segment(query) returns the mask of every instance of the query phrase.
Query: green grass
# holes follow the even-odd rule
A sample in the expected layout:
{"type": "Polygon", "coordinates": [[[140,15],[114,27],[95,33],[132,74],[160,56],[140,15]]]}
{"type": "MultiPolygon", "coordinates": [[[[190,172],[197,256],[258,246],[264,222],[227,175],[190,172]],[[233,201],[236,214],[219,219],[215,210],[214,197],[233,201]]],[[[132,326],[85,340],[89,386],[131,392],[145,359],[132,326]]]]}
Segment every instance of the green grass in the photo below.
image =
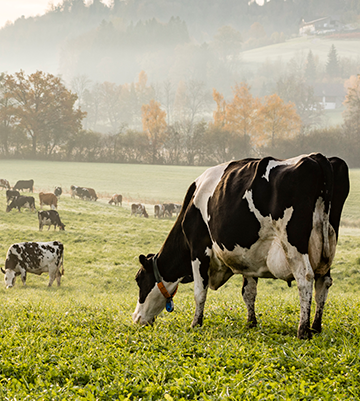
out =
{"type": "MultiPolygon", "coordinates": [[[[296,337],[299,314],[299,303],[296,285],[289,289],[284,281],[260,280],[257,304],[258,327],[250,330],[246,324],[246,309],[241,296],[242,279],[237,275],[217,291],[209,291],[203,328],[189,329],[194,313],[193,284],[181,285],[175,299],[174,313],[161,313],[153,327],[141,327],[132,324],[131,315],[135,308],[138,292],[134,277],[139,267],[138,254],[158,251],[175,220],[131,217],[128,206],[121,208],[108,205],[106,197],[96,202],[87,202],[65,196],[60,200],[58,209],[67,231],[38,231],[37,214],[26,211],[5,213],[5,191],[0,192],[0,262],[2,266],[8,247],[12,242],[59,240],[65,244],[64,274],[61,287],[47,288],[48,276],[28,275],[26,288],[19,279],[14,288],[7,290],[1,285],[2,309],[0,316],[0,399],[19,400],[220,400],[358,400],[360,396],[359,376],[360,300],[360,230],[355,227],[342,227],[337,254],[333,267],[334,284],[331,288],[324,315],[323,332],[309,341],[300,341],[296,337]]],[[[30,177],[47,189],[57,185],[50,171],[60,174],[68,170],[67,181],[99,188],[105,193],[115,192],[112,187],[124,182],[120,173],[124,166],[138,171],[126,190],[135,197],[141,180],[152,181],[150,166],[135,166],[55,163],[43,162],[22,162],[23,174],[11,173],[8,162],[1,161],[3,176],[12,180],[30,177]],[[81,168],[91,172],[86,183],[76,177],[81,168]],[[101,179],[113,171],[110,189],[101,179]],[[29,177],[23,171],[31,172],[29,177]]],[[[360,172],[354,169],[351,173],[352,187],[351,196],[345,208],[347,215],[357,219],[360,172]]],[[[166,167],[157,167],[162,174],[155,198],[174,197],[166,167]]],[[[191,170],[170,168],[169,175],[175,175],[181,183],[191,170]]],[[[140,190],[139,197],[151,200],[140,190]]]]}

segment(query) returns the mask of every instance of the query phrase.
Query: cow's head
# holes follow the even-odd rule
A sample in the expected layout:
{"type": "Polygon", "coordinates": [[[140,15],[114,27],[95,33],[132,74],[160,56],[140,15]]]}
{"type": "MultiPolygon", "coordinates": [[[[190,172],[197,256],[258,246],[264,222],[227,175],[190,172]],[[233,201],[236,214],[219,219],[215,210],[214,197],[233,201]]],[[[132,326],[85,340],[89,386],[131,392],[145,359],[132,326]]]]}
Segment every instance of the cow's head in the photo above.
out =
{"type": "Polygon", "coordinates": [[[5,271],[2,267],[1,270],[4,275],[4,279],[6,287],[6,288],[10,288],[14,286],[15,284],[16,275],[15,271],[11,269],[6,269],[5,271]]]}
{"type": "Polygon", "coordinates": [[[147,256],[143,255],[139,255],[139,260],[142,265],[135,278],[139,287],[139,297],[136,308],[132,316],[135,323],[146,325],[154,323],[155,317],[166,307],[166,300],[160,291],[157,285],[154,273],[153,262],[154,254],[148,254],[147,256]]]}
{"type": "Polygon", "coordinates": [[[65,224],[61,223],[59,225],[59,230],[61,230],[65,231],[65,224]]]}
{"type": "Polygon", "coordinates": [[[14,200],[7,206],[6,210],[7,214],[9,212],[14,208],[15,208],[15,204],[14,200]]]}

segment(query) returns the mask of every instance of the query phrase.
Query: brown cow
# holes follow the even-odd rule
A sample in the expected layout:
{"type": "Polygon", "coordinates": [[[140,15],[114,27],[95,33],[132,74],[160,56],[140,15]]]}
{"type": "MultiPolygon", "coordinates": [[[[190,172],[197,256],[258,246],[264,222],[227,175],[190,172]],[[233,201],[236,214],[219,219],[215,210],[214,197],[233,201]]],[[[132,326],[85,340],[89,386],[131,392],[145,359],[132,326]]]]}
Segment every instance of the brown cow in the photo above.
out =
{"type": "Polygon", "coordinates": [[[111,204],[115,203],[115,206],[119,205],[122,206],[122,195],[120,194],[114,194],[108,203],[111,204]]]}
{"type": "Polygon", "coordinates": [[[51,193],[46,193],[40,192],[39,195],[40,207],[42,210],[43,203],[44,205],[48,205],[52,208],[50,209],[57,209],[57,198],[55,194],[51,193]]]}
{"type": "Polygon", "coordinates": [[[4,179],[0,179],[0,187],[3,189],[4,188],[9,190],[10,189],[10,185],[8,180],[4,179]]]}
{"type": "Polygon", "coordinates": [[[91,188],[83,187],[88,190],[90,195],[90,200],[92,200],[96,201],[98,198],[94,189],[92,188],[91,188]]]}

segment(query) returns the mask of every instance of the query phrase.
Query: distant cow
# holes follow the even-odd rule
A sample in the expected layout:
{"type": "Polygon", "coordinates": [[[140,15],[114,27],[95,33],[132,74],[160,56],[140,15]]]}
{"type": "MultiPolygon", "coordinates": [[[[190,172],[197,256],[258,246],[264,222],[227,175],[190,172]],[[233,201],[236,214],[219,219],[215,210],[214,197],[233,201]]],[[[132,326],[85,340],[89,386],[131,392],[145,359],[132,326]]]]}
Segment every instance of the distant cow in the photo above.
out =
{"type": "Polygon", "coordinates": [[[6,211],[6,212],[10,212],[12,209],[17,208],[20,213],[22,207],[26,207],[33,211],[35,210],[35,201],[34,197],[30,196],[19,196],[15,198],[14,198],[11,203],[7,206],[6,211]]]}
{"type": "Polygon", "coordinates": [[[10,185],[8,181],[9,180],[4,179],[0,179],[0,186],[1,188],[10,189],[10,185]]]}
{"type": "Polygon", "coordinates": [[[119,205],[122,206],[122,195],[118,194],[114,194],[108,203],[111,204],[115,203],[115,206],[119,205]]]}
{"type": "Polygon", "coordinates": [[[10,190],[10,189],[6,191],[7,204],[15,198],[19,196],[20,196],[20,195],[19,191],[15,190],[10,190]]]}
{"type": "Polygon", "coordinates": [[[58,212],[54,210],[50,210],[46,211],[38,211],[39,229],[41,232],[42,230],[44,225],[48,225],[48,230],[50,230],[51,225],[54,225],[54,231],[58,225],[60,231],[61,230],[65,230],[65,225],[61,222],[60,217],[58,212]]]}
{"type": "Polygon", "coordinates": [[[70,189],[71,189],[71,197],[74,198],[77,196],[82,199],[85,200],[91,200],[91,196],[89,191],[88,190],[88,189],[72,185],[70,189]]]}
{"type": "Polygon", "coordinates": [[[154,204],[154,217],[160,218],[164,216],[164,212],[165,210],[164,205],[160,204],[156,204],[155,206],[154,204]]]}
{"type": "Polygon", "coordinates": [[[62,193],[62,188],[60,187],[56,187],[54,191],[54,193],[57,198],[58,199],[59,199],[62,193]]]}
{"type": "Polygon", "coordinates": [[[173,212],[174,214],[175,208],[173,203],[165,203],[164,205],[163,203],[164,209],[164,216],[172,217],[173,212]]]}
{"type": "Polygon", "coordinates": [[[93,188],[89,188],[85,187],[84,189],[88,190],[88,191],[90,195],[90,200],[92,200],[96,201],[98,198],[96,193],[94,189],[93,188]]]}
{"type": "Polygon", "coordinates": [[[140,217],[143,216],[146,218],[150,217],[149,216],[145,208],[145,205],[141,204],[132,204],[131,207],[131,215],[135,214],[135,216],[139,215],[140,217]]]}
{"type": "Polygon", "coordinates": [[[33,190],[34,180],[30,179],[32,180],[21,180],[17,181],[17,182],[13,188],[13,190],[22,190],[29,189],[29,192],[33,192],[33,190]]]}
{"type": "Polygon", "coordinates": [[[180,204],[174,204],[174,212],[176,215],[177,218],[181,210],[182,205],[180,204]]]}
{"type": "Polygon", "coordinates": [[[39,195],[40,207],[42,210],[42,206],[44,205],[48,205],[52,208],[50,209],[57,209],[57,198],[55,194],[51,193],[46,193],[40,192],[39,195]]]}
{"type": "Polygon", "coordinates": [[[57,284],[60,287],[61,277],[64,273],[63,260],[63,255],[64,247],[62,243],[58,241],[53,241],[51,242],[28,242],[16,243],[10,246],[8,250],[5,262],[5,271],[1,266],[1,270],[4,274],[4,277],[6,288],[14,287],[16,276],[20,275],[24,286],[26,283],[27,272],[40,275],[44,272],[49,272],[49,288],[56,278],[57,284]]]}

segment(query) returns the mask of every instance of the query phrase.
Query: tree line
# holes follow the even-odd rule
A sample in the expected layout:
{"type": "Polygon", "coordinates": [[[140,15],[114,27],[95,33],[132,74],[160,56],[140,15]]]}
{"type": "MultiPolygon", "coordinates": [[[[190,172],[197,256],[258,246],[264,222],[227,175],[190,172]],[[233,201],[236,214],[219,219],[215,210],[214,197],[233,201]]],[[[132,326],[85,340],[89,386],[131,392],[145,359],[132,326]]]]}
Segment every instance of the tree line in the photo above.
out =
{"type": "MultiPolygon", "coordinates": [[[[221,93],[214,89],[211,98],[212,108],[203,85],[191,81],[178,92],[174,110],[168,109],[173,115],[169,120],[166,104],[155,99],[156,89],[147,84],[146,74],[141,72],[137,83],[124,86],[104,84],[102,96],[107,97],[106,116],[113,125],[111,132],[103,133],[85,127],[84,123],[87,112],[82,109],[82,103],[88,94],[86,89],[82,92],[82,98],[67,88],[60,78],[41,71],[28,75],[22,71],[12,74],[0,74],[0,156],[10,158],[33,158],[53,160],[196,165],[211,165],[233,159],[262,156],[269,154],[281,158],[290,157],[303,152],[321,151],[328,155],[335,154],[343,157],[353,166],[359,166],[360,134],[360,76],[353,76],[346,82],[347,94],[345,102],[344,125],[331,128],[307,128],[294,103],[284,100],[276,93],[268,96],[258,97],[252,95],[249,85],[243,82],[233,86],[232,97],[227,101],[221,93]],[[127,113],[134,119],[131,126],[122,124],[121,113],[127,113]]],[[[85,83],[80,78],[76,84],[85,83]]]]}

